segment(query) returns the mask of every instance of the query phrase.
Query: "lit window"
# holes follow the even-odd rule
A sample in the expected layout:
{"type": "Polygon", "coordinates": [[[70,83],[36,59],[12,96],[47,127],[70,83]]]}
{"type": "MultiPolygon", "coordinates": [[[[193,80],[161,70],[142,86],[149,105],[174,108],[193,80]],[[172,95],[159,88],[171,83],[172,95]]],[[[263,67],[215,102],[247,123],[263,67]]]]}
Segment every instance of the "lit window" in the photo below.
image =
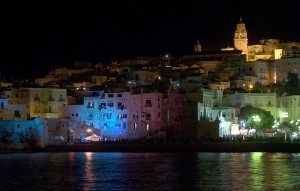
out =
{"type": "Polygon", "coordinates": [[[86,107],[90,108],[94,108],[94,102],[88,102],[88,106],[86,107]]]}
{"type": "Polygon", "coordinates": [[[138,127],[137,123],[134,123],[134,129],[135,131],[138,127]]]}

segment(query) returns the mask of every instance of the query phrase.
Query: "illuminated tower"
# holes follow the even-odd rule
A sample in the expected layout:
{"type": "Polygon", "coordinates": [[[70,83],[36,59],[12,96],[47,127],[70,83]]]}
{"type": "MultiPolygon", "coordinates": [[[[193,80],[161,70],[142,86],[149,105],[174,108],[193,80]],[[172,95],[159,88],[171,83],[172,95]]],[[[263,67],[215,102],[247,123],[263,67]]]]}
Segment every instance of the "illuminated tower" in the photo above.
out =
{"type": "Polygon", "coordinates": [[[201,45],[198,40],[197,40],[194,46],[194,51],[197,52],[201,52],[201,45]]]}
{"type": "Polygon", "coordinates": [[[237,25],[234,36],[234,47],[239,50],[240,50],[244,51],[241,53],[246,54],[248,53],[247,49],[248,45],[247,31],[246,30],[245,23],[243,23],[242,19],[240,16],[240,21],[237,25]]]}

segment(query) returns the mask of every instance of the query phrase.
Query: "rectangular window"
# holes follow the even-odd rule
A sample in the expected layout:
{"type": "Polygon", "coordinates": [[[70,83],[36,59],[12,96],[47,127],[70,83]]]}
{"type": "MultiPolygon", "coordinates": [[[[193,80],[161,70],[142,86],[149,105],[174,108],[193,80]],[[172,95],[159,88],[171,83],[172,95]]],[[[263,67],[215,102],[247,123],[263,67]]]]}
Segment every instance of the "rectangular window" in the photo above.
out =
{"type": "Polygon", "coordinates": [[[106,115],[107,119],[111,119],[112,115],[111,113],[106,113],[106,115]]]}
{"type": "Polygon", "coordinates": [[[146,114],[146,120],[151,120],[151,114],[146,114]]]}
{"type": "Polygon", "coordinates": [[[19,110],[15,110],[14,115],[14,117],[20,117],[20,113],[19,110]]]}
{"type": "Polygon", "coordinates": [[[34,94],[34,101],[40,101],[39,95],[36,91],[34,94]]]}
{"type": "Polygon", "coordinates": [[[99,105],[100,109],[99,107],[100,111],[102,109],[106,109],[106,103],[102,103],[104,102],[100,103],[100,107],[99,105]]]}
{"type": "Polygon", "coordinates": [[[76,117],[78,117],[78,113],[76,113],[76,117]]]}
{"type": "Polygon", "coordinates": [[[16,126],[18,128],[20,128],[20,123],[17,123],[16,126]]]}
{"type": "Polygon", "coordinates": [[[123,125],[123,129],[126,129],[126,122],[124,122],[123,125]]]}
{"type": "Polygon", "coordinates": [[[134,129],[135,131],[138,127],[137,123],[134,123],[134,129]]]}
{"type": "Polygon", "coordinates": [[[59,98],[59,102],[64,102],[65,100],[63,94],[61,93],[59,98]]]}
{"type": "Polygon", "coordinates": [[[114,97],[114,94],[108,94],[109,99],[110,98],[114,97]]]}
{"type": "Polygon", "coordinates": [[[118,103],[117,107],[118,109],[122,109],[122,104],[123,106],[122,102],[118,102],[117,105],[118,103]]]}
{"type": "Polygon", "coordinates": [[[122,94],[118,94],[118,97],[122,97],[122,94]]]}
{"type": "Polygon", "coordinates": [[[49,101],[54,101],[54,99],[52,95],[53,94],[49,94],[49,101]]]}
{"type": "Polygon", "coordinates": [[[89,114],[87,118],[87,120],[93,120],[93,114],[89,114]]]}
{"type": "Polygon", "coordinates": [[[146,99],[146,103],[145,107],[152,107],[152,104],[150,99],[146,99]]]}
{"type": "Polygon", "coordinates": [[[88,102],[87,108],[94,108],[94,102],[88,102]]]}
{"type": "Polygon", "coordinates": [[[267,102],[267,106],[271,106],[271,99],[269,98],[267,98],[268,104],[267,102]]]}
{"type": "Polygon", "coordinates": [[[109,106],[107,107],[113,107],[114,104],[111,102],[110,101],[107,105],[109,106]]]}

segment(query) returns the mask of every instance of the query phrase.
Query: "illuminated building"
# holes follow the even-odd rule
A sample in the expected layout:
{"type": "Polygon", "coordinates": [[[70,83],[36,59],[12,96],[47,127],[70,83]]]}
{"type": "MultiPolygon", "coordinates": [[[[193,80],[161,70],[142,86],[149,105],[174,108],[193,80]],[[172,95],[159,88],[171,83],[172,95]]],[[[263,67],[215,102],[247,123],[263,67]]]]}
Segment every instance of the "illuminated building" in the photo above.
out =
{"type": "Polygon", "coordinates": [[[247,56],[248,50],[248,43],[247,32],[245,24],[242,20],[242,18],[240,18],[240,22],[237,24],[236,29],[234,35],[234,47],[237,49],[242,51],[242,54],[246,54],[247,56]]]}
{"type": "Polygon", "coordinates": [[[223,64],[222,70],[224,74],[227,70],[228,76],[227,80],[230,80],[230,83],[231,87],[242,88],[250,90],[250,86],[254,87],[252,86],[257,82],[261,85],[267,85],[275,82],[273,77],[271,76],[274,76],[274,65],[272,62],[264,61],[251,61],[246,62],[237,62],[224,65],[223,64]]]}
{"type": "Polygon", "coordinates": [[[10,104],[7,97],[2,95],[0,97],[0,120],[26,120],[28,117],[29,113],[26,107],[26,105],[22,104],[10,104]]]}
{"type": "Polygon", "coordinates": [[[26,141],[30,140],[36,142],[38,147],[39,145],[41,148],[45,147],[48,143],[48,127],[44,119],[43,119],[39,117],[35,118],[32,118],[24,120],[23,119],[15,120],[16,119],[10,120],[0,120],[0,135],[3,135],[2,140],[4,136],[7,141],[9,142],[5,145],[6,144],[2,142],[0,144],[0,148],[4,146],[6,148],[22,148],[26,146],[25,144],[29,144],[26,141]]]}
{"type": "Polygon", "coordinates": [[[143,93],[141,88],[130,92],[110,93],[100,93],[99,96],[84,96],[84,105],[69,105],[64,107],[65,117],[69,119],[70,123],[70,129],[74,130],[74,135],[76,139],[86,135],[79,129],[92,129],[93,132],[101,136],[104,140],[135,139],[150,137],[159,134],[166,136],[167,129],[171,136],[179,135],[182,127],[182,109],[183,95],[175,93],[172,93],[168,95],[161,93],[143,93]]]}
{"type": "MultiPolygon", "coordinates": [[[[299,77],[300,73],[300,55],[299,57],[295,55],[296,56],[290,57],[283,57],[280,59],[275,61],[276,80],[276,83],[287,83],[288,81],[288,73],[294,73],[298,75],[299,77]]],[[[300,50],[299,48],[298,52],[300,50]]]]}
{"type": "Polygon", "coordinates": [[[9,98],[9,102],[13,104],[25,104],[30,113],[30,117],[53,118],[58,118],[62,117],[60,108],[68,103],[67,100],[66,93],[66,89],[46,88],[19,88],[17,89],[12,89],[11,91],[11,95],[9,98]]]}
{"type": "Polygon", "coordinates": [[[295,120],[296,121],[300,119],[300,95],[284,95],[278,98],[277,99],[278,110],[277,113],[278,118],[280,118],[280,121],[286,120],[289,121],[295,120]]]}

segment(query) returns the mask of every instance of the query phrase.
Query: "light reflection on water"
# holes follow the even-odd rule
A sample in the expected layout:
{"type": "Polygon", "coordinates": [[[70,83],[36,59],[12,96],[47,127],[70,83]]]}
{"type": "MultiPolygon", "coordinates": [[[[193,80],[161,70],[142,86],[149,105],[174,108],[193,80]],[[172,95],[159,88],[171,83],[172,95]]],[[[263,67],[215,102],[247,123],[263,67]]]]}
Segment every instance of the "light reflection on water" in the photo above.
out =
{"type": "Polygon", "coordinates": [[[97,153],[91,152],[71,153],[26,153],[0,154],[0,190],[107,190],[111,191],[116,190],[124,190],[128,191],[135,190],[171,190],[245,190],[250,191],[259,190],[300,190],[300,154],[296,153],[196,153],[97,153]]]}

